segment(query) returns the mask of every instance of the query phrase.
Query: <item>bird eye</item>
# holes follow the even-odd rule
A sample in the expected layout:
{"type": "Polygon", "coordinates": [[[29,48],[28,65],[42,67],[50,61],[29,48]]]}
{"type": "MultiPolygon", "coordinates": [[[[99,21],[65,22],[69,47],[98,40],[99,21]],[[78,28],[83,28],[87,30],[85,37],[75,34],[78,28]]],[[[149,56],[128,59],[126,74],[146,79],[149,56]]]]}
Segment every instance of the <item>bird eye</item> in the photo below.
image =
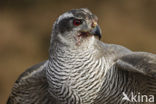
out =
{"type": "Polygon", "coordinates": [[[74,19],[73,22],[73,23],[75,26],[79,26],[81,23],[82,25],[82,21],[78,19],[74,19]]]}

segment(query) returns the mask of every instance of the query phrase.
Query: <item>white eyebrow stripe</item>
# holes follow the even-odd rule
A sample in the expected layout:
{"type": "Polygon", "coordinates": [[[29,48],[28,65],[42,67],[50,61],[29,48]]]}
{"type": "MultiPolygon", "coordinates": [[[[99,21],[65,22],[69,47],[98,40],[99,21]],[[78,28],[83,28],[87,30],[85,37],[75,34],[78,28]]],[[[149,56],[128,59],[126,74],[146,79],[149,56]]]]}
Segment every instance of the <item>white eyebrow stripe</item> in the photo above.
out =
{"type": "Polygon", "coordinates": [[[65,13],[60,16],[59,17],[57,21],[57,25],[62,19],[69,17],[74,17],[72,13],[67,13],[69,12],[65,13]]]}

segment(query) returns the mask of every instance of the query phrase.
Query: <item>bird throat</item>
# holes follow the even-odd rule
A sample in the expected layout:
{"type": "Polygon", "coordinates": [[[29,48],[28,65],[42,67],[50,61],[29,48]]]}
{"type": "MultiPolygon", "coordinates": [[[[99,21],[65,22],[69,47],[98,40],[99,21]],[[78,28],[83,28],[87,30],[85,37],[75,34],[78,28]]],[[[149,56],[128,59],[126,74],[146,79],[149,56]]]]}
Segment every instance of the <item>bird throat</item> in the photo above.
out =
{"type": "Polygon", "coordinates": [[[76,45],[79,46],[83,43],[81,42],[88,41],[89,44],[89,39],[91,36],[94,37],[87,32],[81,32],[75,37],[76,43],[76,45]]]}

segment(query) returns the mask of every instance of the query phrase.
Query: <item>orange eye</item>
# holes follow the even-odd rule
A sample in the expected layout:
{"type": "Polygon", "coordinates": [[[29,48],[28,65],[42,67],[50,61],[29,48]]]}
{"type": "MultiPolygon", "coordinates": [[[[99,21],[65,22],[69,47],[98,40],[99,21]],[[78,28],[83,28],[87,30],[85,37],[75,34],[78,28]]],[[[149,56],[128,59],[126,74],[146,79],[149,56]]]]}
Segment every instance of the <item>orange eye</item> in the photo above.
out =
{"type": "Polygon", "coordinates": [[[73,19],[73,23],[75,26],[79,26],[81,23],[82,25],[82,21],[78,19],[75,19],[74,21],[73,19]]]}

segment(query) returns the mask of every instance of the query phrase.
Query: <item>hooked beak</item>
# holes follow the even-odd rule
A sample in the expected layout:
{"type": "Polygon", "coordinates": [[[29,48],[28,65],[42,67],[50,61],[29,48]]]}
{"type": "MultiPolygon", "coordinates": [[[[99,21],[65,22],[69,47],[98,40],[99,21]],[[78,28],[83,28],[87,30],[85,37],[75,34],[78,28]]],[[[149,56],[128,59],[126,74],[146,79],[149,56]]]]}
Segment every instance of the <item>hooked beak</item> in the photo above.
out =
{"type": "Polygon", "coordinates": [[[98,36],[99,40],[101,39],[102,35],[101,34],[101,30],[99,26],[97,25],[91,30],[90,34],[95,35],[93,36],[98,36]]]}

